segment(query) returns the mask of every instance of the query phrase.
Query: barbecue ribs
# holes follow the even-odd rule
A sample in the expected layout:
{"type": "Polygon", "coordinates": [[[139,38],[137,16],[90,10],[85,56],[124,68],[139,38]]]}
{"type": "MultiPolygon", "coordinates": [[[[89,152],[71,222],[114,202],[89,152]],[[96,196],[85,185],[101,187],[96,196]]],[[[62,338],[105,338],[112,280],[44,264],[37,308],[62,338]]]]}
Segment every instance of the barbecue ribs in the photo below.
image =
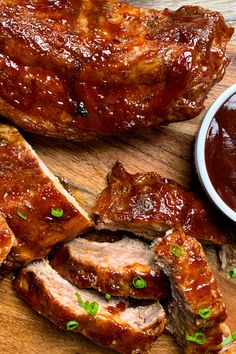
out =
{"type": "Polygon", "coordinates": [[[66,329],[69,321],[75,321],[79,324],[75,331],[81,333],[90,339],[98,345],[113,348],[119,352],[124,354],[147,353],[157,337],[163,332],[166,322],[164,310],[158,301],[152,303],[147,305],[137,305],[133,307],[125,300],[121,298],[113,298],[109,301],[105,300],[104,296],[99,294],[92,290],[82,290],[77,288],[59,276],[59,274],[45,261],[37,261],[23,269],[14,281],[15,288],[21,297],[32,306],[35,310],[61,328],[66,329]],[[82,307],[78,300],[76,293],[78,294],[83,302],[95,302],[98,306],[97,313],[91,314],[82,307]]]}
{"type": "Polygon", "coordinates": [[[121,163],[117,162],[108,176],[108,187],[100,194],[93,212],[97,215],[97,225],[98,229],[122,230],[126,230],[150,239],[156,238],[158,234],[164,235],[167,230],[172,229],[182,229],[190,235],[195,237],[200,240],[217,244],[230,244],[232,239],[231,231],[224,226],[221,217],[217,211],[197,194],[187,190],[173,181],[162,177],[156,173],[152,172],[148,173],[138,173],[134,175],[129,174],[123,167],[121,163]]]}
{"type": "Polygon", "coordinates": [[[226,318],[226,312],[221,293],[218,288],[216,279],[211,270],[205,255],[201,246],[194,238],[187,236],[182,231],[177,231],[163,237],[159,244],[157,244],[152,248],[156,254],[157,265],[161,268],[170,279],[173,299],[168,308],[168,329],[176,338],[179,344],[184,347],[186,354],[217,353],[222,349],[221,344],[224,337],[225,329],[228,330],[224,322],[226,318]]]}
{"type": "Polygon", "coordinates": [[[113,296],[129,297],[141,299],[160,299],[167,298],[169,294],[169,283],[163,272],[154,266],[154,254],[150,247],[140,240],[125,237],[120,240],[112,242],[101,242],[99,235],[93,240],[88,240],[82,237],[73,240],[61,246],[54,256],[51,262],[51,266],[63,277],[80,288],[92,288],[97,289],[104,294],[108,293],[113,296]],[[141,278],[145,281],[145,286],[140,288],[135,287],[134,280],[141,278]]]}
{"type": "Polygon", "coordinates": [[[102,135],[114,134],[130,129],[158,125],[192,118],[200,113],[203,108],[203,103],[212,85],[221,79],[229,62],[225,54],[227,44],[233,33],[233,29],[226,24],[221,14],[195,6],[185,6],[176,11],[166,9],[162,11],[142,9],[117,1],[63,0],[52,1],[46,0],[18,0],[14,1],[0,0],[0,114],[4,115],[21,127],[35,133],[77,140],[86,140],[102,135]]]}
{"type": "Polygon", "coordinates": [[[23,138],[16,129],[7,125],[0,125],[0,210],[14,234],[16,238],[16,242],[13,246],[4,264],[6,268],[16,267],[22,263],[46,256],[50,251],[53,245],[63,241],[67,241],[90,228],[92,224],[88,216],[73,197],[64,189],[55,176],[51,173],[29,145],[23,138]]]}

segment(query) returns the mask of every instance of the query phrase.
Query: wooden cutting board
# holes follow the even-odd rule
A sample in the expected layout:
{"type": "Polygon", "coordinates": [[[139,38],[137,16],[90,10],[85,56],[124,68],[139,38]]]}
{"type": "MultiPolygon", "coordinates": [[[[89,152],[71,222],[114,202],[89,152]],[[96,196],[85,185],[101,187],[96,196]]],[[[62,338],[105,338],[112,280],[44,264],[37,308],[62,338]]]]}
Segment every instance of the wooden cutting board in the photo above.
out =
{"type": "MultiPolygon", "coordinates": [[[[190,121],[170,125],[166,127],[145,130],[138,132],[126,133],[114,138],[107,138],[97,141],[82,144],[55,140],[24,133],[25,138],[29,141],[47,165],[57,176],[66,178],[73,193],[85,209],[89,212],[94,204],[96,197],[106,185],[106,175],[118,158],[131,173],[147,171],[155,171],[188,187],[198,182],[193,161],[193,151],[195,135],[204,114],[204,111],[200,116],[190,121]]],[[[112,354],[114,351],[99,348],[80,335],[59,330],[48,321],[35,313],[16,295],[11,286],[11,276],[0,280],[0,354],[7,354],[103,354],[112,354]]],[[[228,324],[232,330],[236,330],[236,280],[228,280],[225,272],[220,271],[215,251],[211,250],[209,254],[211,264],[218,278],[220,287],[223,293],[228,310],[228,324]]],[[[228,52],[232,61],[222,82],[213,88],[205,105],[207,109],[212,101],[227,87],[236,82],[236,46],[230,45],[228,52]]],[[[171,337],[163,335],[156,343],[149,354],[178,354],[182,352],[171,337]]],[[[181,2],[171,1],[131,1],[137,4],[154,5],[158,3],[159,8],[173,5],[178,6],[181,2]]],[[[207,6],[214,9],[225,10],[230,15],[226,6],[233,6],[231,1],[209,1],[207,6]],[[214,2],[214,6],[209,5],[214,2]]],[[[236,17],[236,9],[231,8],[231,15],[236,17]]],[[[204,4],[204,2],[195,1],[195,4],[204,4]]],[[[236,354],[236,343],[232,352],[236,354]]]]}

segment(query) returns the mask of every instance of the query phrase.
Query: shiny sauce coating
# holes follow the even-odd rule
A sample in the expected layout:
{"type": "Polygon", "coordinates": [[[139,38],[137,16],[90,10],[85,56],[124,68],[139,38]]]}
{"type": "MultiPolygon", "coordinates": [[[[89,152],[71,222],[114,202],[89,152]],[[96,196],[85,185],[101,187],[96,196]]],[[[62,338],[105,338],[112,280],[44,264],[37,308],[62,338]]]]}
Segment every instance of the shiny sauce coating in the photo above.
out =
{"type": "Polygon", "coordinates": [[[220,107],[212,121],[208,130],[205,148],[205,155],[207,170],[211,181],[216,191],[227,205],[236,211],[236,92],[220,107]]]}
{"type": "Polygon", "coordinates": [[[1,2],[0,11],[0,114],[11,119],[24,129],[46,135],[78,140],[86,140],[102,135],[113,135],[130,129],[141,128],[191,118],[199,114],[203,107],[203,102],[212,85],[221,79],[230,60],[225,56],[225,45],[233,33],[233,28],[227,26],[222,16],[218,13],[195,7],[183,7],[176,11],[166,10],[161,11],[140,9],[124,3],[113,0],[101,0],[97,1],[85,0],[15,0],[1,2]]]}

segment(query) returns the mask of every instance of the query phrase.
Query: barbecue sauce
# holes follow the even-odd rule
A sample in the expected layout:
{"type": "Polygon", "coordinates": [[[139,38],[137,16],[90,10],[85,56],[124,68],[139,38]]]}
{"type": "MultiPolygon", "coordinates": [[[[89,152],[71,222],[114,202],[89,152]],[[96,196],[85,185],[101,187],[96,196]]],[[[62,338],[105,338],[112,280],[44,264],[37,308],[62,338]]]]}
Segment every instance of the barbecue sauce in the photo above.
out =
{"type": "Polygon", "coordinates": [[[210,125],[208,130],[205,148],[205,157],[208,174],[211,181],[216,191],[227,205],[236,211],[236,92],[225,102],[217,112],[210,125]]]}

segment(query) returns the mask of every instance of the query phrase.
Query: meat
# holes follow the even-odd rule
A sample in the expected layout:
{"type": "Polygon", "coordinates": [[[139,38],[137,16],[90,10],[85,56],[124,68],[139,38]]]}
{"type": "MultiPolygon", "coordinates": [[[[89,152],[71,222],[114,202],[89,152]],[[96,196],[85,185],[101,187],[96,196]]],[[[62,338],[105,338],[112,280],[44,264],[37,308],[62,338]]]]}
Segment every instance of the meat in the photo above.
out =
{"type": "Polygon", "coordinates": [[[150,247],[138,240],[132,239],[126,237],[120,240],[113,242],[100,242],[100,238],[98,235],[93,241],[82,238],[75,239],[61,246],[51,261],[51,266],[63,277],[80,288],[92,288],[97,289],[104,294],[116,296],[130,297],[142,299],[158,299],[168,297],[169,291],[169,283],[163,273],[153,265],[154,254],[150,247]],[[141,287],[135,284],[139,279],[142,282],[141,287]]]}
{"type": "Polygon", "coordinates": [[[15,238],[14,234],[7,224],[5,220],[0,213],[0,267],[2,263],[6,258],[10,251],[12,247],[15,242],[15,238]]]}
{"type": "Polygon", "coordinates": [[[66,330],[69,321],[76,321],[78,325],[75,331],[81,333],[99,345],[105,346],[116,349],[118,352],[130,354],[146,353],[154,341],[162,332],[166,323],[164,311],[158,301],[148,305],[132,307],[129,303],[119,298],[106,301],[103,296],[91,290],[80,290],[59,276],[57,272],[51,268],[49,264],[45,261],[37,261],[24,268],[16,278],[14,282],[15,289],[22,298],[31,305],[33,309],[47,318],[61,328],[66,330]],[[83,307],[86,301],[96,303],[93,307],[94,312],[83,307]]]}
{"type": "Polygon", "coordinates": [[[222,300],[222,296],[218,288],[216,280],[211,270],[204,253],[202,247],[194,238],[187,236],[181,231],[171,232],[152,248],[156,255],[156,261],[158,266],[163,270],[170,280],[173,299],[168,308],[168,328],[170,332],[174,334],[179,344],[185,348],[185,353],[191,354],[210,353],[218,353],[221,349],[221,345],[224,333],[223,329],[226,316],[225,306],[222,300]]]}
{"type": "Polygon", "coordinates": [[[92,224],[84,210],[79,205],[76,201],[61,185],[58,180],[47,168],[15,128],[5,125],[0,125],[0,210],[17,239],[17,244],[13,246],[5,264],[6,268],[17,267],[20,263],[29,262],[37,258],[41,258],[48,254],[52,246],[60,242],[69,240],[88,229],[92,224]]]}
{"type": "Polygon", "coordinates": [[[4,115],[21,127],[31,132],[77,140],[86,140],[103,135],[116,134],[126,130],[169,123],[191,118],[199,114],[203,108],[203,103],[212,85],[222,78],[229,61],[225,54],[227,44],[233,33],[233,29],[226,24],[221,14],[195,6],[185,6],[175,11],[167,10],[159,11],[134,7],[124,3],[111,0],[100,0],[96,1],[84,0],[77,1],[71,0],[18,0],[14,1],[0,0],[0,114],[4,115]]]}
{"type": "Polygon", "coordinates": [[[138,173],[134,175],[129,174],[123,167],[121,163],[117,162],[108,176],[108,187],[100,194],[93,212],[97,215],[97,229],[123,230],[127,230],[150,239],[157,237],[158,233],[162,235],[169,229],[182,229],[192,236],[196,237],[197,239],[218,244],[231,244],[231,233],[217,211],[196,193],[187,190],[173,181],[162,177],[156,173],[138,173]]]}
{"type": "Polygon", "coordinates": [[[236,245],[234,244],[224,244],[226,245],[222,245],[219,252],[219,256],[221,261],[222,269],[224,270],[232,268],[236,266],[236,245]]]}

